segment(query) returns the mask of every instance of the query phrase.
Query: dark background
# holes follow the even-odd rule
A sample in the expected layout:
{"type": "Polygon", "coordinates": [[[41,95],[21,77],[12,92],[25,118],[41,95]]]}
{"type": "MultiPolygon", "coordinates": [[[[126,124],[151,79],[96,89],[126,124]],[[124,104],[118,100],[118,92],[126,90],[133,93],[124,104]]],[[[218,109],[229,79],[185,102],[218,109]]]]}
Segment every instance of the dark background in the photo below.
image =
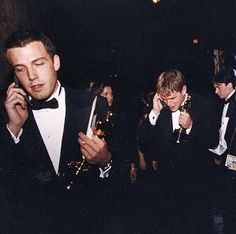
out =
{"type": "Polygon", "coordinates": [[[173,67],[179,69],[185,74],[190,88],[204,94],[212,93],[211,78],[214,69],[213,56],[213,49],[230,50],[236,50],[236,1],[224,0],[161,0],[158,5],[149,0],[26,0],[2,0],[1,4],[0,23],[5,22],[5,28],[2,35],[2,42],[8,33],[20,28],[32,28],[46,32],[56,44],[62,61],[62,67],[60,73],[60,80],[70,86],[82,87],[87,79],[113,79],[121,105],[128,109],[137,105],[140,96],[146,92],[154,89],[156,74],[173,67]],[[198,38],[199,44],[192,44],[192,38],[198,38]]]}

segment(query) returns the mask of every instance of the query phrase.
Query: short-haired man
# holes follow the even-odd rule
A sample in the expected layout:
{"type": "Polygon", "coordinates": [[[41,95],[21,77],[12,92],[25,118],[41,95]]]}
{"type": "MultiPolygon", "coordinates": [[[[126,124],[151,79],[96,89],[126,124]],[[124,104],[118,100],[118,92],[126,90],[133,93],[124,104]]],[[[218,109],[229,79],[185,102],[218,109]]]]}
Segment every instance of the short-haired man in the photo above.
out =
{"type": "Polygon", "coordinates": [[[213,82],[215,90],[216,95],[223,101],[222,106],[221,125],[219,131],[219,136],[218,143],[216,147],[210,150],[213,154],[217,168],[219,186],[220,190],[217,192],[221,202],[221,207],[224,223],[224,233],[228,234],[231,233],[236,233],[236,225],[235,221],[236,217],[236,199],[235,201],[236,194],[235,190],[236,184],[236,167],[235,163],[236,157],[236,103],[235,97],[236,97],[235,89],[236,85],[236,78],[233,69],[226,68],[219,71],[213,78],[213,82]]]}
{"type": "Polygon", "coordinates": [[[156,152],[158,163],[158,169],[160,177],[160,199],[159,199],[161,223],[159,229],[161,233],[203,233],[207,234],[213,232],[213,223],[212,216],[210,212],[209,201],[207,190],[207,185],[209,170],[211,163],[211,159],[208,155],[208,147],[215,144],[215,137],[217,131],[214,114],[215,110],[214,105],[206,98],[198,94],[188,91],[184,75],[179,70],[170,70],[160,74],[157,80],[157,92],[153,100],[153,108],[149,115],[149,121],[152,125],[152,129],[158,136],[156,143],[156,152]],[[182,132],[184,135],[178,135],[182,132]],[[180,131],[175,129],[181,129],[180,131]]]}
{"type": "Polygon", "coordinates": [[[15,82],[9,85],[5,102],[5,107],[7,114],[6,128],[2,130],[1,135],[5,134],[4,140],[8,138],[8,142],[14,142],[17,153],[13,158],[17,177],[17,186],[15,190],[19,200],[17,212],[19,212],[14,224],[18,227],[18,231],[24,233],[86,233],[94,229],[99,232],[99,228],[106,225],[97,222],[101,211],[102,215],[104,206],[99,197],[104,191],[99,189],[100,177],[107,177],[111,166],[111,154],[105,140],[92,136],[92,138],[85,136],[93,105],[98,118],[103,119],[108,109],[106,101],[98,97],[96,108],[93,104],[94,96],[89,93],[64,87],[60,83],[57,78],[57,72],[60,67],[60,58],[51,40],[43,33],[32,31],[19,31],[10,35],[5,44],[5,56],[15,72],[15,82]],[[65,191],[64,186],[64,178],[68,169],[68,164],[72,161],[82,161],[82,155],[91,168],[90,174],[85,176],[85,184],[81,183],[75,191],[65,191]]]}

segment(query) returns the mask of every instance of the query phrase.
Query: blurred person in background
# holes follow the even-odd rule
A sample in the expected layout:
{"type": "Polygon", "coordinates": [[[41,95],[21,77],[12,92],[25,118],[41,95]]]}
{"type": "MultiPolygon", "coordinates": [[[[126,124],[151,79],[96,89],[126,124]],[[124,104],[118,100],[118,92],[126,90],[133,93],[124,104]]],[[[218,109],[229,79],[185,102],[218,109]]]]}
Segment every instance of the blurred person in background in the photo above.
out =
{"type": "Polygon", "coordinates": [[[236,215],[236,198],[235,200],[236,194],[236,150],[236,98],[235,88],[236,86],[236,78],[233,69],[227,67],[219,71],[213,78],[213,82],[216,95],[222,100],[221,107],[221,113],[218,144],[215,148],[210,149],[210,153],[212,151],[215,162],[217,171],[217,186],[218,190],[216,191],[217,195],[220,199],[220,207],[222,212],[224,225],[224,233],[229,234],[236,233],[236,221],[235,223],[236,215]]]}

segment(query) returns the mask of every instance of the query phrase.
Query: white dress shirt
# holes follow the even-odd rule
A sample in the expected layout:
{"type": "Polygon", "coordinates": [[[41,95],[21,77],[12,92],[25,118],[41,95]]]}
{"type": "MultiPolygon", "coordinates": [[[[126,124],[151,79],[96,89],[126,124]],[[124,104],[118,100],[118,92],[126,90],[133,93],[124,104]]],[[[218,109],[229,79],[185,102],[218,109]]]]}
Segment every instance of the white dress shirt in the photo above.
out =
{"type": "MultiPolygon", "coordinates": [[[[173,129],[173,133],[175,129],[179,129],[180,128],[179,121],[180,111],[178,110],[176,111],[171,113],[172,115],[172,124],[173,128],[172,131],[173,129]]],[[[149,120],[151,124],[151,125],[155,125],[157,120],[159,116],[159,114],[156,114],[152,109],[151,112],[150,111],[148,118],[149,116],[149,120]]],[[[191,130],[191,128],[190,128],[186,130],[186,132],[188,135],[191,130]]],[[[181,105],[182,106],[187,99],[188,95],[186,95],[185,99],[181,105]]]]}
{"type": "MultiPolygon", "coordinates": [[[[56,90],[52,96],[46,101],[48,101],[54,98],[58,100],[58,108],[54,109],[48,108],[37,110],[32,110],[34,117],[41,135],[49,155],[53,165],[56,174],[58,174],[60,160],[61,152],[62,141],[64,129],[65,117],[66,112],[65,97],[65,91],[58,80],[58,86],[56,90]]],[[[109,176],[109,172],[112,166],[110,161],[105,168],[100,168],[100,178],[104,178],[109,176]]],[[[7,128],[16,144],[20,141],[20,137],[23,133],[23,129],[21,129],[17,137],[13,134],[7,126],[7,128]]]]}
{"type": "Polygon", "coordinates": [[[33,114],[41,135],[49,155],[53,165],[56,173],[58,173],[60,159],[62,140],[64,130],[65,116],[66,111],[65,100],[65,91],[63,87],[62,88],[59,82],[57,83],[59,84],[54,94],[46,101],[48,101],[53,98],[56,98],[58,102],[59,107],[55,109],[48,108],[37,110],[33,110],[33,114]]]}
{"type": "MultiPolygon", "coordinates": [[[[225,104],[224,103],[224,107],[222,113],[221,122],[221,126],[219,132],[219,143],[217,147],[213,149],[210,149],[208,150],[218,155],[221,155],[226,151],[227,147],[227,142],[225,140],[225,135],[229,119],[229,117],[226,117],[226,116],[228,109],[229,103],[225,104]]],[[[235,90],[226,98],[226,101],[234,94],[235,90]]]]}

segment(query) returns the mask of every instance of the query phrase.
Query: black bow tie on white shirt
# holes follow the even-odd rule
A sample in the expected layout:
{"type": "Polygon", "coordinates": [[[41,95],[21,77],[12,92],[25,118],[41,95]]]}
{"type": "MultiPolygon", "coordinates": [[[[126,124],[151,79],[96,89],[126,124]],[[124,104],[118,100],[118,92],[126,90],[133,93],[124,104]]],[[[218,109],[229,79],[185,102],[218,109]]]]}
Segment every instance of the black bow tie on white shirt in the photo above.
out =
{"type": "Polygon", "coordinates": [[[58,101],[54,98],[48,101],[43,101],[39,100],[31,99],[28,104],[29,104],[30,107],[34,110],[46,109],[47,108],[54,109],[58,108],[58,101]]]}
{"type": "Polygon", "coordinates": [[[224,102],[222,103],[227,104],[229,103],[229,98],[228,100],[224,100],[224,102]]]}

